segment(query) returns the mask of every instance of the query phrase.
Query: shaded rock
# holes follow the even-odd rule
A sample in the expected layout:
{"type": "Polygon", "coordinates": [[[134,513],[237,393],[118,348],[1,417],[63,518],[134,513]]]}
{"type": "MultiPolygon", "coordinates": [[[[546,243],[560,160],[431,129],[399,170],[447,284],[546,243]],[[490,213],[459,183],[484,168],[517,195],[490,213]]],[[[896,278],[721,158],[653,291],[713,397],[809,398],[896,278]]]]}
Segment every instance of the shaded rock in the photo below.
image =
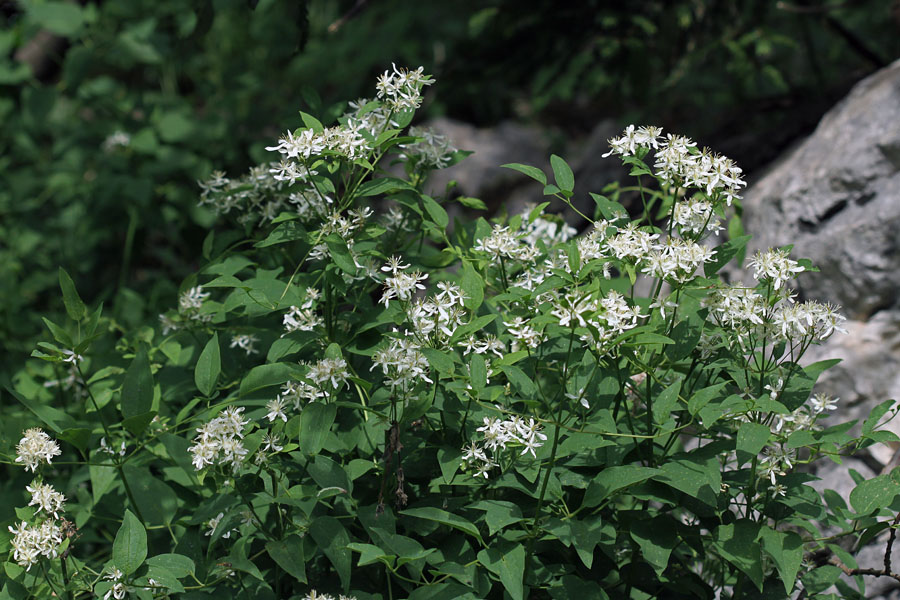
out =
{"type": "MultiPolygon", "coordinates": [[[[439,118],[424,124],[449,137],[455,147],[474,153],[453,167],[433,172],[426,189],[433,195],[443,195],[448,183],[454,179],[457,183],[456,194],[481,198],[487,205],[491,213],[505,208],[508,214],[518,214],[528,205],[547,201],[540,184],[520,173],[500,166],[509,163],[520,163],[540,168],[548,175],[548,181],[553,181],[549,158],[553,151],[552,134],[534,127],[512,122],[505,122],[491,128],[482,128],[445,118],[439,118]]],[[[602,120],[583,139],[567,140],[565,148],[557,151],[571,166],[575,175],[576,186],[573,201],[577,208],[589,216],[593,215],[595,205],[588,192],[600,193],[605,186],[617,180],[624,180],[627,172],[618,159],[601,157],[608,149],[608,139],[621,131],[612,120],[602,120]]],[[[574,211],[559,202],[555,202],[546,210],[562,214],[568,222],[581,229],[586,225],[574,211]]]]}
{"type": "Polygon", "coordinates": [[[799,290],[804,297],[842,304],[850,317],[861,318],[898,303],[898,273],[900,269],[900,166],[900,66],[900,60],[856,85],[848,96],[825,116],[813,134],[771,168],[767,174],[747,191],[744,201],[744,226],[753,236],[751,250],[794,243],[794,257],[810,257],[822,272],[804,275],[799,282],[799,290]]]}
{"type": "Polygon", "coordinates": [[[481,128],[447,118],[438,118],[424,124],[447,136],[457,149],[473,151],[472,155],[454,166],[433,172],[426,187],[432,194],[443,195],[447,185],[452,180],[456,180],[458,194],[480,198],[492,209],[508,201],[513,191],[523,191],[527,197],[542,198],[540,186],[532,180],[500,165],[516,162],[540,167],[548,162],[549,141],[546,134],[536,128],[512,122],[505,122],[490,128],[481,128]]]}

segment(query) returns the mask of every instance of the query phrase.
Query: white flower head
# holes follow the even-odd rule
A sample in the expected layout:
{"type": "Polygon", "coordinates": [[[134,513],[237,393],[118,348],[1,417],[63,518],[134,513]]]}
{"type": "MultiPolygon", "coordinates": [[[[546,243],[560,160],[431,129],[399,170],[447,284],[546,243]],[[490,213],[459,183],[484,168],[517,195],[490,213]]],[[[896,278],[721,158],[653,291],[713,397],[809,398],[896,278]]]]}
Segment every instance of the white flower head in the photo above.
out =
{"type": "Polygon", "coordinates": [[[16,449],[17,455],[15,462],[22,462],[26,468],[34,472],[39,464],[43,462],[50,464],[52,458],[62,453],[57,443],[50,438],[51,437],[39,428],[32,428],[25,431],[16,449]]]}
{"type": "Polygon", "coordinates": [[[26,486],[26,490],[32,494],[32,497],[29,506],[37,506],[37,513],[42,511],[48,515],[52,515],[55,520],[59,518],[58,513],[62,511],[66,500],[64,495],[58,492],[50,485],[39,482],[34,482],[30,485],[26,486]]]}

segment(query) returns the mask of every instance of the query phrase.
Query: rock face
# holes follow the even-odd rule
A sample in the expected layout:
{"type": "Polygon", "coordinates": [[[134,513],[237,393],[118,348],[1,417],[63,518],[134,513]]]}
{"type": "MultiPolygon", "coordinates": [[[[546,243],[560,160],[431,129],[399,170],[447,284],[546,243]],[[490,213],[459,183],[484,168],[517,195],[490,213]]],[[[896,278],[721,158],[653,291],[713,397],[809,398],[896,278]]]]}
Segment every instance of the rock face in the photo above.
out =
{"type": "Polygon", "coordinates": [[[794,243],[793,257],[810,257],[822,272],[801,276],[798,289],[804,297],[842,304],[848,317],[863,319],[877,311],[898,304],[900,281],[900,137],[900,65],[900,60],[856,85],[848,96],[825,116],[813,134],[780,161],[746,193],[744,204],[744,228],[754,235],[752,249],[794,243]]]}

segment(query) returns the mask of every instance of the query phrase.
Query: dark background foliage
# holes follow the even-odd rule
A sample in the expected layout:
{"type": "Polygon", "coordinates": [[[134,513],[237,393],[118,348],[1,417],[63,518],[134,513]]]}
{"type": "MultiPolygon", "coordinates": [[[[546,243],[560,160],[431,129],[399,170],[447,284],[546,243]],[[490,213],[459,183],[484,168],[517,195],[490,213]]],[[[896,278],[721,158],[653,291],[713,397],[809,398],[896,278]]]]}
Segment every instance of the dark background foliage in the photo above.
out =
{"type": "Polygon", "coordinates": [[[570,139],[584,137],[600,119],[655,123],[692,136],[736,159],[751,175],[804,133],[856,81],[900,56],[900,8],[887,0],[769,2],[710,0],[615,2],[569,2],[505,0],[436,2],[366,1],[131,0],[127,2],[0,1],[0,305],[0,381],[6,380],[32,349],[42,327],[39,315],[60,312],[56,267],[65,266],[88,301],[104,301],[121,327],[132,328],[173,303],[179,281],[197,266],[200,246],[214,216],[197,206],[197,182],[216,168],[236,175],[267,156],[264,148],[286,128],[298,125],[298,108],[326,117],[339,111],[338,100],[372,93],[372,79],[389,64],[423,66],[439,80],[440,93],[427,99],[425,116],[445,115],[486,127],[507,119],[530,121],[570,139]],[[128,147],[104,151],[104,140],[118,130],[132,136],[128,147]]]}

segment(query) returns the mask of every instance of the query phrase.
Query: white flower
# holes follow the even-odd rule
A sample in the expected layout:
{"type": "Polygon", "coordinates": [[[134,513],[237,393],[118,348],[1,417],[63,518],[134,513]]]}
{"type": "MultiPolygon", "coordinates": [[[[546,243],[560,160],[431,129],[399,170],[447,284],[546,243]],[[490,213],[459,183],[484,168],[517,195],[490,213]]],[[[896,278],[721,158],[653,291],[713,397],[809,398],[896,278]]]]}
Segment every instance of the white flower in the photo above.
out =
{"type": "Polygon", "coordinates": [[[796,273],[802,272],[806,269],[796,261],[789,259],[787,251],[771,248],[766,251],[757,251],[748,262],[755,269],[754,276],[757,280],[766,279],[772,282],[775,290],[779,289],[784,283],[794,278],[796,273]]]}
{"type": "Polygon", "coordinates": [[[198,434],[193,439],[194,444],[189,449],[192,455],[192,462],[196,470],[200,470],[207,466],[218,462],[223,465],[230,465],[234,471],[238,470],[242,464],[247,452],[241,441],[243,437],[243,429],[250,421],[242,416],[244,408],[228,407],[215,418],[196,430],[198,434]]]}
{"type": "Polygon", "coordinates": [[[106,580],[115,582],[112,588],[104,595],[103,600],[110,600],[110,598],[117,600],[122,600],[126,595],[126,589],[124,583],[124,573],[117,568],[114,568],[110,573],[104,576],[105,581],[106,580]]]}
{"type": "Polygon", "coordinates": [[[102,144],[103,151],[110,152],[118,148],[125,148],[129,146],[131,141],[131,136],[127,133],[120,130],[116,130],[106,138],[102,144]]]}
{"type": "Polygon", "coordinates": [[[315,327],[322,325],[324,322],[322,318],[316,314],[312,307],[302,307],[292,306],[290,310],[283,316],[283,325],[287,334],[296,331],[313,331],[315,327]]]}
{"type": "Polygon", "coordinates": [[[584,394],[585,394],[585,389],[583,388],[574,393],[565,392],[565,397],[569,399],[574,401],[578,401],[585,409],[591,409],[588,401],[584,394]]]}
{"type": "MultiPolygon", "coordinates": [[[[385,280],[385,290],[380,301],[388,308],[390,300],[395,298],[405,301],[411,300],[414,293],[418,290],[424,290],[425,286],[421,282],[428,278],[428,274],[423,274],[419,271],[415,271],[408,273],[401,270],[392,271],[392,275],[385,280]]],[[[395,265],[393,258],[386,266],[393,269],[395,265]]],[[[397,268],[402,269],[407,267],[401,266],[397,263],[397,268]]],[[[381,270],[386,270],[383,266],[381,270]]]]}
{"type": "Polygon", "coordinates": [[[265,451],[279,452],[283,450],[283,446],[279,444],[279,435],[267,434],[262,438],[262,450],[265,451]]]}
{"type": "Polygon", "coordinates": [[[204,300],[210,296],[210,292],[203,292],[202,286],[196,286],[184,292],[179,299],[179,306],[181,311],[188,311],[191,309],[200,309],[204,300]]]}
{"type": "Polygon", "coordinates": [[[835,398],[823,393],[817,393],[810,400],[814,413],[818,415],[823,412],[833,410],[837,408],[837,402],[840,398],[835,398]]]}
{"type": "MultiPolygon", "coordinates": [[[[208,530],[203,534],[207,537],[212,537],[215,533],[224,516],[224,513],[220,512],[217,516],[209,520],[206,524],[208,530]]],[[[230,529],[221,534],[221,539],[226,539],[230,538],[232,533],[237,531],[237,529],[230,529]]]]}
{"type": "Polygon", "coordinates": [[[410,337],[392,338],[388,346],[377,351],[373,356],[373,367],[369,370],[380,367],[388,385],[393,389],[398,388],[404,391],[410,391],[420,380],[429,383],[434,383],[428,376],[429,364],[426,357],[421,353],[420,349],[410,337]]]}
{"type": "Polygon", "coordinates": [[[64,536],[57,522],[47,519],[39,526],[30,526],[24,521],[20,522],[15,528],[9,525],[8,529],[14,536],[10,543],[13,549],[13,559],[21,566],[28,570],[43,556],[49,558],[56,558],[58,554],[58,547],[63,541],[64,536]]]}
{"type": "Polygon", "coordinates": [[[233,336],[230,346],[231,348],[238,347],[244,350],[247,355],[258,353],[258,351],[254,347],[255,343],[259,341],[253,334],[241,334],[233,336]]]}
{"type": "Polygon", "coordinates": [[[287,417],[283,411],[284,407],[284,401],[280,396],[268,401],[265,408],[269,411],[266,417],[271,423],[278,418],[280,418],[285,422],[287,422],[287,417]]]}
{"type": "Polygon", "coordinates": [[[29,469],[34,473],[39,463],[44,462],[50,464],[53,457],[61,454],[58,444],[39,428],[32,428],[25,431],[16,448],[17,456],[15,462],[19,462],[24,463],[25,468],[29,469]]]}
{"type": "Polygon", "coordinates": [[[64,495],[58,492],[50,485],[38,482],[34,482],[30,485],[26,486],[26,490],[33,495],[28,506],[37,505],[37,512],[43,511],[55,519],[59,518],[58,513],[62,511],[66,500],[64,495]]]}
{"type": "Polygon", "coordinates": [[[409,135],[420,139],[412,143],[398,145],[404,150],[399,159],[429,168],[441,168],[448,166],[457,149],[452,145],[448,137],[437,133],[434,129],[414,126],[409,129],[409,135]]]}

